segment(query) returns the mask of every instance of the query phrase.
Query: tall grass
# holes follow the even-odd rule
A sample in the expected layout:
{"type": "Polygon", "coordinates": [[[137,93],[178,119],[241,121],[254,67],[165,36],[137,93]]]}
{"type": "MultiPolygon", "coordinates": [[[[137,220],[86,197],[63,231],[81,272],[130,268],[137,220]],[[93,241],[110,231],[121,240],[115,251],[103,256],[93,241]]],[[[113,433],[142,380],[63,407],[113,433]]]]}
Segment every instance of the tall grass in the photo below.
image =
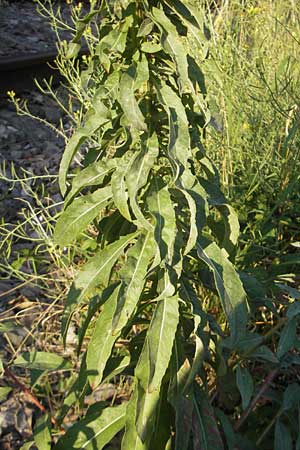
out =
{"type": "MultiPolygon", "coordinates": [[[[202,65],[208,87],[209,103],[213,113],[212,126],[208,127],[206,146],[210,155],[220,169],[224,190],[238,211],[242,228],[240,259],[241,266],[261,264],[265,259],[272,263],[286,253],[295,253],[295,241],[299,241],[299,166],[300,136],[299,132],[300,76],[299,52],[300,48],[300,4],[294,0],[224,1],[212,4],[209,16],[211,35],[210,58],[202,65]]],[[[291,266],[278,271],[289,271],[291,266]]]]}

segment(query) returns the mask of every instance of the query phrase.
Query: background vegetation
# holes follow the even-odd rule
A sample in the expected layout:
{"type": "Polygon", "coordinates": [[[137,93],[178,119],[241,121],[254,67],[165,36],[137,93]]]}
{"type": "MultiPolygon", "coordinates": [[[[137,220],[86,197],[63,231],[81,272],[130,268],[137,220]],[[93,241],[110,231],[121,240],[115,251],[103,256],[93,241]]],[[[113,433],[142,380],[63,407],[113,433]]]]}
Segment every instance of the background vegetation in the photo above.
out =
{"type": "MultiPolygon", "coordinates": [[[[231,449],[300,449],[299,424],[300,411],[299,364],[299,264],[299,87],[300,6],[291,0],[225,1],[208,3],[196,1],[196,5],[206,9],[206,33],[211,35],[202,52],[192,39],[185,43],[198,61],[205,78],[208,105],[211,116],[205,130],[204,144],[208,154],[218,167],[223,191],[239,216],[241,231],[237,247],[232,250],[230,257],[238,270],[248,296],[250,310],[247,334],[233,353],[226,343],[226,319],[213,288],[211,277],[197,261],[189,267],[192,278],[206,280],[196,291],[203,310],[215,327],[208,348],[210,354],[198,374],[204,381],[207,397],[200,399],[208,420],[204,424],[210,435],[218,436],[215,441],[194,441],[194,449],[226,448],[231,449]]],[[[49,304],[37,321],[36,329],[46,337],[37,347],[42,351],[50,349],[68,359],[51,360],[43,355],[42,360],[27,365],[24,351],[30,350],[26,337],[16,345],[9,339],[9,327],[17,327],[19,318],[13,323],[4,321],[3,333],[14,351],[7,360],[4,354],[4,366],[10,368],[31,385],[32,392],[43,404],[54,420],[53,439],[60,435],[61,427],[86,413],[84,398],[72,394],[72,381],[77,379],[77,370],[73,371],[72,379],[68,380],[69,369],[78,363],[71,343],[66,355],[58,339],[59,327],[51,335],[40,318],[57,310],[56,316],[61,313],[61,302],[78,268],[94,251],[93,228],[82,234],[75,244],[61,251],[54,246],[51,236],[57,217],[37,199],[34,214],[28,209],[23,222],[16,225],[2,223],[2,247],[6,252],[2,273],[41,285],[49,297],[49,304]],[[21,269],[24,255],[14,251],[14,243],[28,236],[29,227],[41,232],[35,238],[37,244],[27,258],[35,269],[34,278],[21,269]],[[54,283],[50,274],[54,272],[59,275],[54,283]],[[69,393],[67,405],[63,395],[66,389],[69,393]],[[36,228],[37,213],[41,226],[36,228]],[[70,406],[70,410],[63,423],[63,417],[70,406]]],[[[87,105],[82,94],[79,65],[71,66],[62,46],[58,65],[66,77],[71,98],[76,98],[76,114],[71,102],[70,112],[73,116],[75,129],[81,122],[87,105]]],[[[106,405],[117,405],[127,401],[131,391],[130,375],[109,378],[119,388],[106,405]]],[[[50,419],[42,414],[35,428],[35,444],[49,440],[50,419]]],[[[217,213],[208,219],[217,237],[224,234],[224,226],[217,213]]],[[[85,38],[92,46],[94,33],[88,28],[85,38]]],[[[74,330],[81,317],[75,315],[74,330]]],[[[81,68],[86,69],[87,62],[83,61],[81,68]]],[[[120,345],[120,356],[124,357],[123,349],[120,345]]],[[[80,13],[78,6],[74,17],[80,13]]]]}

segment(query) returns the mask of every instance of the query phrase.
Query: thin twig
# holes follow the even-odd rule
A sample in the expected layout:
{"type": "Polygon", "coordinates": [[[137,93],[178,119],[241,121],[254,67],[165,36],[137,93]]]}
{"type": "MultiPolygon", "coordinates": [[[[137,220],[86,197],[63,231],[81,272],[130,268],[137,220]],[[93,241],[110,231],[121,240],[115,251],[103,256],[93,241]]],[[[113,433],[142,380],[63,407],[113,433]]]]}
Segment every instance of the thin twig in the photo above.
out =
{"type": "MultiPolygon", "coordinates": [[[[4,372],[6,376],[12,379],[15,383],[27,396],[29,401],[32,403],[45,414],[47,414],[47,411],[37,398],[31,391],[31,390],[26,387],[15,375],[9,368],[5,368],[4,372]]],[[[59,425],[57,421],[54,417],[51,417],[51,421],[53,425],[59,429],[60,429],[59,425]]]]}

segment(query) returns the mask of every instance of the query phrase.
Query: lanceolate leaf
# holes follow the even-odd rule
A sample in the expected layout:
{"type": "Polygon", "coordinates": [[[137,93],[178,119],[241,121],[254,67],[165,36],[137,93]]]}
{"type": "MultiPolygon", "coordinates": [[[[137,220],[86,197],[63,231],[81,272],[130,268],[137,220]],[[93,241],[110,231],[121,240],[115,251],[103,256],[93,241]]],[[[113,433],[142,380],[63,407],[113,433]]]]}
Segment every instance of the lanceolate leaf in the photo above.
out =
{"type": "Polygon", "coordinates": [[[66,191],[66,178],[68,169],[71,162],[76,153],[79,149],[80,146],[84,143],[86,139],[93,135],[100,127],[109,121],[109,111],[100,99],[94,98],[94,107],[90,110],[85,123],[83,127],[78,129],[72,136],[67,145],[64,152],[61,162],[59,172],[59,183],[62,194],[65,195],[66,191]]]}
{"type": "Polygon", "coordinates": [[[154,227],[144,218],[137,201],[137,193],[147,182],[149,174],[158,156],[158,141],[156,133],[153,133],[153,135],[143,143],[142,149],[136,157],[126,176],[126,183],[128,190],[131,208],[137,220],[137,224],[151,231],[154,227]]]}
{"type": "Polygon", "coordinates": [[[67,196],[65,200],[65,205],[68,205],[73,198],[79,191],[85,187],[97,185],[103,182],[104,178],[112,171],[112,167],[108,164],[103,161],[99,161],[90,165],[81,171],[73,178],[72,183],[71,189],[67,196]]]}
{"type": "Polygon", "coordinates": [[[137,400],[137,393],[138,395],[137,389],[135,389],[128,404],[126,414],[126,419],[125,432],[122,440],[122,444],[121,449],[124,450],[148,450],[147,445],[142,442],[138,434],[135,423],[136,418],[137,400]]]}
{"type": "Polygon", "coordinates": [[[161,31],[161,44],[163,48],[167,53],[171,55],[176,65],[177,72],[179,77],[181,90],[183,92],[189,89],[190,84],[188,74],[188,67],[186,53],[184,46],[177,33],[176,27],[172,23],[161,9],[153,8],[152,11],[152,15],[153,20],[160,29],[161,31]]]}
{"type": "Polygon", "coordinates": [[[237,386],[241,394],[242,400],[242,406],[244,410],[247,408],[250,402],[251,398],[253,394],[254,386],[252,377],[248,370],[238,365],[236,373],[236,376],[237,386]]]}
{"type": "Polygon", "coordinates": [[[62,247],[67,245],[76,239],[81,231],[82,233],[95,217],[107,206],[109,201],[112,197],[112,191],[110,186],[107,186],[77,199],[68,207],[61,214],[57,222],[54,235],[54,241],[62,247]]]}
{"type": "Polygon", "coordinates": [[[194,384],[194,395],[193,432],[194,450],[224,450],[224,446],[222,440],[214,414],[213,409],[205,393],[201,391],[200,387],[194,384]]]}
{"type": "Polygon", "coordinates": [[[206,40],[204,32],[204,20],[200,12],[201,8],[193,7],[190,3],[186,2],[185,4],[179,0],[167,0],[167,3],[173,11],[175,11],[179,17],[186,26],[188,30],[193,36],[199,47],[200,48],[205,47],[206,40]]]}
{"type": "Polygon", "coordinates": [[[133,64],[122,76],[120,81],[119,92],[119,101],[127,119],[129,127],[132,127],[140,131],[146,131],[147,127],[144,120],[144,117],[140,109],[135,96],[134,89],[136,77],[136,68],[133,64]]]}
{"type": "Polygon", "coordinates": [[[161,99],[169,119],[169,133],[168,156],[173,163],[177,168],[176,179],[178,179],[181,173],[177,173],[183,171],[179,167],[187,168],[188,160],[191,156],[189,131],[188,126],[188,122],[185,109],[180,99],[172,89],[167,85],[163,83],[162,87],[158,87],[158,94],[161,99]]]}
{"type": "Polygon", "coordinates": [[[124,250],[134,239],[137,235],[137,233],[132,233],[121,238],[117,241],[107,246],[103,250],[99,250],[83,267],[78,274],[70,289],[67,299],[62,321],[62,333],[65,338],[69,322],[76,306],[78,306],[93,290],[98,285],[106,286],[109,280],[112,268],[124,250]]]}
{"type": "Polygon", "coordinates": [[[107,361],[109,358],[114,344],[119,335],[112,335],[112,321],[121,285],[119,285],[114,291],[109,299],[105,302],[104,306],[96,323],[93,334],[88,346],[87,353],[87,371],[90,383],[94,389],[101,383],[104,371],[107,361]]]}
{"type": "Polygon", "coordinates": [[[179,298],[176,296],[158,302],[147,336],[146,341],[149,347],[149,362],[150,360],[149,373],[148,388],[150,392],[154,390],[159,390],[162,379],[168,366],[179,319],[179,298]]]}
{"type": "Polygon", "coordinates": [[[227,257],[226,253],[219,248],[216,243],[207,241],[202,242],[198,239],[197,246],[197,251],[199,256],[209,268],[212,272],[214,277],[216,287],[225,313],[231,329],[232,337],[234,342],[245,333],[247,317],[246,295],[241,281],[234,267],[227,257]]]}
{"type": "Polygon", "coordinates": [[[176,237],[176,221],[175,212],[169,191],[163,183],[157,180],[153,184],[153,190],[151,196],[148,197],[147,201],[151,214],[155,217],[156,221],[154,236],[158,249],[157,257],[155,259],[154,265],[159,264],[161,260],[165,260],[169,263],[171,263],[174,255],[174,244],[176,237]]]}
{"type": "Polygon", "coordinates": [[[120,272],[120,276],[122,281],[122,289],[118,298],[113,318],[112,325],[114,334],[118,334],[128,322],[137,306],[146,281],[147,270],[155,253],[155,244],[153,238],[152,233],[148,233],[144,236],[141,236],[135,245],[127,252],[127,261],[120,272]]]}
{"type": "Polygon", "coordinates": [[[131,215],[129,211],[128,204],[128,195],[126,187],[125,177],[131,166],[134,160],[135,155],[131,155],[131,157],[126,159],[120,159],[120,161],[117,161],[117,167],[115,171],[112,176],[112,189],[114,202],[119,211],[128,221],[132,221],[131,215]]]}
{"type": "Polygon", "coordinates": [[[297,324],[297,318],[293,317],[285,326],[282,331],[280,337],[277,352],[277,357],[280,358],[295,345],[296,334],[297,324]]]}
{"type": "Polygon", "coordinates": [[[123,428],[125,423],[126,403],[124,403],[119,406],[110,407],[103,409],[103,405],[94,405],[90,412],[88,412],[84,419],[75,424],[62,436],[54,447],[54,450],[78,449],[95,450],[102,450],[109,441],[123,428]]]}

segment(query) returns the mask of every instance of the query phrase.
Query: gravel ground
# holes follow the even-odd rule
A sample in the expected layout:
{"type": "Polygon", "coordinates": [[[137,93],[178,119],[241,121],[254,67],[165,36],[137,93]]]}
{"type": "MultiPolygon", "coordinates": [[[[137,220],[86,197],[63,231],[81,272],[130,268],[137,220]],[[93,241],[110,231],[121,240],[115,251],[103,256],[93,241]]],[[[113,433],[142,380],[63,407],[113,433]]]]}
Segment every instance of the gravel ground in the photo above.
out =
{"type": "MultiPolygon", "coordinates": [[[[0,58],[36,54],[40,52],[51,52],[56,50],[56,38],[47,19],[36,12],[36,4],[32,1],[7,1],[0,0],[0,58]]],[[[58,7],[60,7],[63,21],[72,25],[70,14],[70,7],[66,2],[54,3],[54,9],[56,12],[58,7]]],[[[70,32],[63,30],[60,33],[60,38],[68,40],[70,37],[70,32]]]]}
{"type": "MultiPolygon", "coordinates": [[[[0,227],[9,224],[16,224],[20,217],[20,212],[26,200],[33,205],[34,201],[20,183],[12,183],[4,179],[13,177],[11,163],[15,166],[16,173],[21,177],[24,169],[38,176],[47,174],[56,175],[64,146],[64,138],[42,122],[47,121],[55,128],[59,128],[61,122],[66,132],[70,127],[69,119],[58,107],[54,100],[42,94],[36,89],[17,94],[26,101],[30,112],[42,120],[38,121],[29,117],[17,115],[14,105],[2,102],[0,108],[0,227]]],[[[33,2],[20,0],[12,2],[0,0],[0,60],[17,55],[25,55],[54,50],[56,38],[46,21],[37,14],[33,2]]],[[[6,396],[2,397],[0,392],[0,450],[17,450],[31,435],[34,422],[39,413],[21,389],[16,387],[13,382],[3,378],[0,382],[0,388],[11,385],[14,389],[6,396]]],[[[5,324],[5,318],[15,318],[18,314],[25,315],[28,304],[34,306],[36,313],[31,314],[31,320],[36,320],[47,305],[47,300],[38,287],[27,284],[23,285],[15,278],[7,279],[7,274],[3,275],[0,267],[0,356],[7,360],[8,340],[2,333],[1,325],[5,324]],[[17,284],[21,287],[16,289],[17,284]]],[[[31,325],[19,318],[9,338],[16,350],[31,325]]],[[[51,180],[45,179],[45,196],[50,196],[53,203],[61,201],[57,185],[51,180]]],[[[14,250],[30,250],[32,243],[21,239],[14,250]]],[[[68,15],[68,5],[62,1],[64,17],[68,15]]],[[[66,93],[59,87],[61,97],[66,99],[66,93]]],[[[68,39],[67,33],[62,38],[68,39]]]]}

